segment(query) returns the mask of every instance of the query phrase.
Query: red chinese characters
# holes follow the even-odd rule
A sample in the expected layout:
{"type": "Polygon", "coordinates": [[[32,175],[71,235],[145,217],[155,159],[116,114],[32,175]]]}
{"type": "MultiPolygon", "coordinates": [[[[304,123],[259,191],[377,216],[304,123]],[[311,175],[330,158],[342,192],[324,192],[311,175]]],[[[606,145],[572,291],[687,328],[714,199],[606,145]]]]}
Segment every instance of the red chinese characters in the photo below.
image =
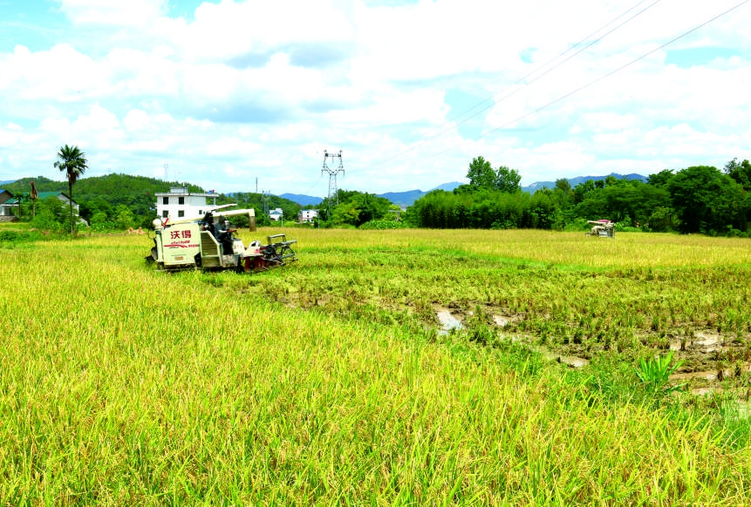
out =
{"type": "Polygon", "coordinates": [[[179,231],[170,231],[170,238],[171,240],[180,239],[189,239],[193,236],[192,235],[190,230],[185,230],[179,231]]]}

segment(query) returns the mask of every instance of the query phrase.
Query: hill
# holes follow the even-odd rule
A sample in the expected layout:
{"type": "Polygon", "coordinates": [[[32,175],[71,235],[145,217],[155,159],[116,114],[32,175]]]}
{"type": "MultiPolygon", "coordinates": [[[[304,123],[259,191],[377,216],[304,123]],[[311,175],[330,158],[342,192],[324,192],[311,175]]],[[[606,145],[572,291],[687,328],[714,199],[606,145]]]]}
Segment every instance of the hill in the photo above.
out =
{"type": "MultiPolygon", "coordinates": [[[[200,186],[173,181],[170,182],[148,177],[123,174],[109,174],[103,176],[85,177],[78,180],[73,189],[73,199],[81,205],[81,215],[87,219],[96,212],[102,211],[109,215],[113,214],[113,210],[120,205],[125,205],[137,216],[147,219],[153,218],[155,212],[156,194],[169,192],[170,188],[187,186],[189,191],[201,193],[206,191],[200,186]]],[[[22,178],[3,187],[15,195],[31,192],[29,181],[34,181],[39,192],[56,191],[68,192],[68,181],[55,181],[41,176],[36,178],[22,178]]],[[[256,208],[258,214],[264,207],[262,194],[254,194],[234,193],[231,198],[223,194],[219,194],[218,203],[222,204],[235,201],[244,206],[256,208]]],[[[286,217],[296,217],[299,206],[291,200],[271,195],[268,204],[272,208],[282,208],[286,217]]]]}
{"type": "Polygon", "coordinates": [[[296,203],[302,206],[306,206],[310,205],[315,206],[319,205],[323,200],[322,198],[300,194],[285,193],[278,196],[278,197],[286,199],[296,203]]]}
{"type": "MultiPolygon", "coordinates": [[[[403,192],[388,192],[375,195],[389,200],[394,204],[404,207],[412,205],[415,201],[429,192],[417,189],[403,192]]],[[[322,202],[323,198],[299,194],[285,193],[278,196],[282,198],[288,199],[302,206],[312,205],[316,206],[322,202]]],[[[442,190],[451,191],[462,184],[458,182],[449,182],[441,185],[430,190],[442,190]]]]}
{"type": "MultiPolygon", "coordinates": [[[[643,182],[647,181],[647,177],[634,173],[623,175],[616,173],[611,173],[610,175],[602,176],[581,176],[567,179],[572,188],[583,182],[590,180],[597,181],[606,179],[609,176],[613,176],[618,179],[639,180],[643,182]]],[[[543,188],[555,188],[555,181],[543,181],[533,183],[527,186],[523,186],[521,190],[531,193],[543,188]]]]}
{"type": "Polygon", "coordinates": [[[450,182],[438,186],[426,192],[421,190],[414,190],[402,192],[390,192],[377,195],[387,199],[393,203],[400,206],[405,207],[411,206],[414,202],[431,191],[436,190],[452,191],[462,184],[458,182],[450,182]]]}

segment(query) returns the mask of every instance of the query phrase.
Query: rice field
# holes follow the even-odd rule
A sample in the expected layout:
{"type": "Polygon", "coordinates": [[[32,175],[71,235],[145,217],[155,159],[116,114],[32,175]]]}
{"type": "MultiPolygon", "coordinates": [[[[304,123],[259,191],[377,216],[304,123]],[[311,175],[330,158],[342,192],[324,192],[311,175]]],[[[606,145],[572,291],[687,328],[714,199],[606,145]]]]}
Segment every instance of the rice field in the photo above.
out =
{"type": "MultiPolygon", "coordinates": [[[[749,282],[751,275],[751,244],[747,240],[647,234],[619,234],[614,241],[575,234],[534,231],[369,231],[286,229],[287,236],[298,239],[298,263],[259,275],[189,272],[169,274],[154,271],[142,261],[151,245],[145,236],[97,236],[74,239],[0,243],[2,345],[0,352],[0,504],[196,505],[387,505],[652,504],[657,505],[748,504],[751,488],[748,399],[749,282]],[[672,350],[683,363],[676,375],[713,371],[714,377],[673,378],[668,385],[680,388],[658,393],[643,387],[635,372],[639,360],[672,350]],[[450,331],[443,329],[438,314],[445,309],[462,325],[450,331]],[[582,368],[570,368],[560,359],[573,355],[587,361],[582,368]]],[[[241,235],[247,241],[280,231],[270,229],[241,235]]]]}

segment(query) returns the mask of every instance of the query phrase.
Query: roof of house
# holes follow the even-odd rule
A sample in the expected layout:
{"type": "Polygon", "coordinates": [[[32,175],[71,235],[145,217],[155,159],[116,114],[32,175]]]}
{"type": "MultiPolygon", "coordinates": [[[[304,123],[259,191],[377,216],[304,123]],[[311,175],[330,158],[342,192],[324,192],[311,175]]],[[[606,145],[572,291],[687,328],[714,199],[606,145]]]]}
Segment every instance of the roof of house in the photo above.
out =
{"type": "Polygon", "coordinates": [[[38,192],[38,199],[44,199],[50,197],[57,197],[60,195],[64,196],[67,199],[72,200],[75,204],[76,200],[70,199],[66,193],[61,191],[49,191],[47,192],[38,192]]]}

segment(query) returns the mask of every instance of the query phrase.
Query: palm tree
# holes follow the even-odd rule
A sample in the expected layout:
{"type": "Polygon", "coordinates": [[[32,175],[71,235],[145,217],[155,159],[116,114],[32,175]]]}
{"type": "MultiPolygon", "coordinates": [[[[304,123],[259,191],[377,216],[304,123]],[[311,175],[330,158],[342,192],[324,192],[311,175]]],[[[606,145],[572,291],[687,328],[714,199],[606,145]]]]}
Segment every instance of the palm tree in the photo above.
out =
{"type": "Polygon", "coordinates": [[[87,162],[83,152],[76,146],[63,146],[57,154],[58,161],[54,162],[54,167],[59,168],[59,170],[67,173],[68,184],[69,188],[70,219],[71,233],[74,233],[73,204],[73,195],[72,188],[78,177],[82,175],[87,168],[87,162]]]}

